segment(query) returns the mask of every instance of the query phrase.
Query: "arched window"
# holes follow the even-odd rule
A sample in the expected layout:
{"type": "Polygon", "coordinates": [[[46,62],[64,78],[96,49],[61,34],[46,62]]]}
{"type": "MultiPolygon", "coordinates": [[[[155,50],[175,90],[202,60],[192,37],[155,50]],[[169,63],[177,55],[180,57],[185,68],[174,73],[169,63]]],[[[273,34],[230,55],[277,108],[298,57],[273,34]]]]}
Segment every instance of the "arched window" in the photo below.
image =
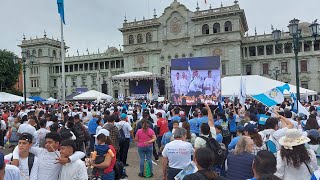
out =
{"type": "Polygon", "coordinates": [[[137,37],[137,43],[142,43],[143,41],[143,39],[142,34],[138,34],[137,37]]]}
{"type": "Polygon", "coordinates": [[[230,21],[226,21],[224,27],[225,25],[225,32],[232,31],[232,23],[230,21]]]}
{"type": "Polygon", "coordinates": [[[57,57],[56,50],[53,50],[52,55],[53,58],[56,58],[57,57]]]}
{"type": "Polygon", "coordinates": [[[165,75],[165,67],[162,67],[161,70],[161,76],[165,75]]]}
{"type": "Polygon", "coordinates": [[[215,23],[213,26],[213,33],[219,33],[220,31],[220,24],[219,23],[215,23]]]}
{"type": "Polygon", "coordinates": [[[32,50],[32,56],[34,56],[35,58],[36,54],[36,50],[32,50]]]}
{"type": "Polygon", "coordinates": [[[128,39],[129,43],[130,44],[134,44],[134,36],[132,35],[130,35],[128,39]]]}
{"type": "Polygon", "coordinates": [[[152,35],[149,31],[146,35],[146,42],[152,42],[152,35]]]}
{"type": "Polygon", "coordinates": [[[38,57],[42,57],[43,56],[42,49],[39,49],[38,52],[38,57]]]}
{"type": "Polygon", "coordinates": [[[209,26],[206,24],[205,23],[202,27],[202,34],[209,34],[209,26]]]}

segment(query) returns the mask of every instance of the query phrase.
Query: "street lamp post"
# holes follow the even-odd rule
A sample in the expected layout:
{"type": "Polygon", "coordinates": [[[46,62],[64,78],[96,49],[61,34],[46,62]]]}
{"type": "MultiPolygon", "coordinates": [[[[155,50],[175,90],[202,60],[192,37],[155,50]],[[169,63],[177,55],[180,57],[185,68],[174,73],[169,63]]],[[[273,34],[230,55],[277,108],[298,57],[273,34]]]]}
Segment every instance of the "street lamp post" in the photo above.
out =
{"type": "Polygon", "coordinates": [[[278,77],[282,74],[280,70],[279,71],[278,67],[273,68],[275,69],[270,70],[271,72],[272,79],[274,77],[277,81],[278,79],[278,77]]]}
{"type": "MultiPolygon", "coordinates": [[[[299,103],[300,101],[300,87],[299,72],[299,68],[298,55],[300,47],[300,41],[302,38],[301,33],[301,29],[299,29],[299,20],[294,18],[294,19],[290,21],[288,27],[290,36],[292,36],[293,44],[293,48],[295,56],[295,71],[296,81],[296,85],[297,99],[299,103]]],[[[315,39],[316,41],[316,38],[319,34],[319,25],[317,22],[317,20],[315,20],[309,27],[310,31],[312,35],[315,39]]],[[[281,31],[279,30],[273,30],[272,35],[273,39],[277,44],[281,37],[281,31]]]]}
{"type": "Polygon", "coordinates": [[[22,57],[23,69],[23,81],[24,93],[23,91],[24,99],[24,104],[26,107],[26,101],[27,103],[26,96],[26,68],[29,67],[30,69],[33,64],[33,59],[34,58],[30,57],[30,61],[27,65],[26,61],[27,53],[24,51],[21,52],[22,57]]]}

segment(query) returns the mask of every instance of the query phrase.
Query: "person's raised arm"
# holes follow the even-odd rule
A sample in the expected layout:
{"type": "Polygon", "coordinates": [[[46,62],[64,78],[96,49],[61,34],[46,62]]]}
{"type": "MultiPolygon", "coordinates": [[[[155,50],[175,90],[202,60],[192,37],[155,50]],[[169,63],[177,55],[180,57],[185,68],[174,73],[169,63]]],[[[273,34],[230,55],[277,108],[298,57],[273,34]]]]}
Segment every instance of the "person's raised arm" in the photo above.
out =
{"type": "Polygon", "coordinates": [[[213,115],[210,108],[208,104],[205,104],[205,109],[207,109],[208,113],[208,125],[211,127],[215,127],[214,124],[213,115]]]}
{"type": "Polygon", "coordinates": [[[275,110],[274,109],[274,114],[275,114],[278,119],[279,117],[279,119],[281,122],[282,128],[287,127],[288,129],[292,129],[294,126],[292,122],[288,119],[278,114],[279,113],[275,110]]]}

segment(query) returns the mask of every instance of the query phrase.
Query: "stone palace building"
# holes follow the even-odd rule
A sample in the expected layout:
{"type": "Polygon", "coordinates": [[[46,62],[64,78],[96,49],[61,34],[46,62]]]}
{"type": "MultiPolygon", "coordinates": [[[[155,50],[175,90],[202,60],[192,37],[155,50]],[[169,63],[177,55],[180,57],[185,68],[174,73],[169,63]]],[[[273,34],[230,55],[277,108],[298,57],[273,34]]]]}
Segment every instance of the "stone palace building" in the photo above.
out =
{"type": "MultiPolygon", "coordinates": [[[[134,71],[147,71],[161,75],[165,80],[165,95],[170,94],[170,62],[172,58],[191,57],[196,57],[217,55],[221,56],[221,76],[244,75],[261,75],[295,85],[295,63],[291,37],[288,32],[282,32],[281,40],[276,44],[273,40],[271,34],[258,34],[247,36],[248,26],[244,9],[241,9],[236,0],[232,6],[224,6],[202,10],[197,7],[193,12],[175,0],[164,10],[162,15],[158,17],[155,11],[152,19],[135,20],[131,23],[125,19],[119,30],[123,36],[123,48],[110,47],[104,52],[73,56],[65,58],[66,96],[72,93],[79,87],[98,90],[117,98],[119,93],[129,96],[129,83],[125,81],[112,81],[111,76],[134,71]]],[[[37,95],[46,98],[51,97],[62,99],[60,47],[60,41],[45,37],[28,40],[24,38],[19,46],[22,50],[27,52],[27,62],[32,58],[34,62],[33,67],[27,70],[26,79],[27,97],[37,95]]],[[[320,40],[314,41],[309,32],[309,23],[300,23],[303,39],[300,45],[299,61],[300,79],[301,86],[320,92],[320,40]]]]}

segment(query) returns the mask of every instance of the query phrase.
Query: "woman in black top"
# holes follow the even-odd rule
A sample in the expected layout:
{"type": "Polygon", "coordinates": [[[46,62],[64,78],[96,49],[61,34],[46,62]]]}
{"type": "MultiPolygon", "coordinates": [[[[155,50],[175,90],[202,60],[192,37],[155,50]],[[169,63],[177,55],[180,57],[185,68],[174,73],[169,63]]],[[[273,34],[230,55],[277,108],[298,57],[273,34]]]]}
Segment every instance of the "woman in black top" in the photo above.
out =
{"type": "Polygon", "coordinates": [[[215,160],[215,157],[213,151],[212,151],[208,148],[198,148],[195,153],[194,160],[197,166],[198,170],[196,173],[191,174],[184,177],[183,180],[227,180],[223,177],[218,175],[216,171],[213,169],[215,160]]]}

